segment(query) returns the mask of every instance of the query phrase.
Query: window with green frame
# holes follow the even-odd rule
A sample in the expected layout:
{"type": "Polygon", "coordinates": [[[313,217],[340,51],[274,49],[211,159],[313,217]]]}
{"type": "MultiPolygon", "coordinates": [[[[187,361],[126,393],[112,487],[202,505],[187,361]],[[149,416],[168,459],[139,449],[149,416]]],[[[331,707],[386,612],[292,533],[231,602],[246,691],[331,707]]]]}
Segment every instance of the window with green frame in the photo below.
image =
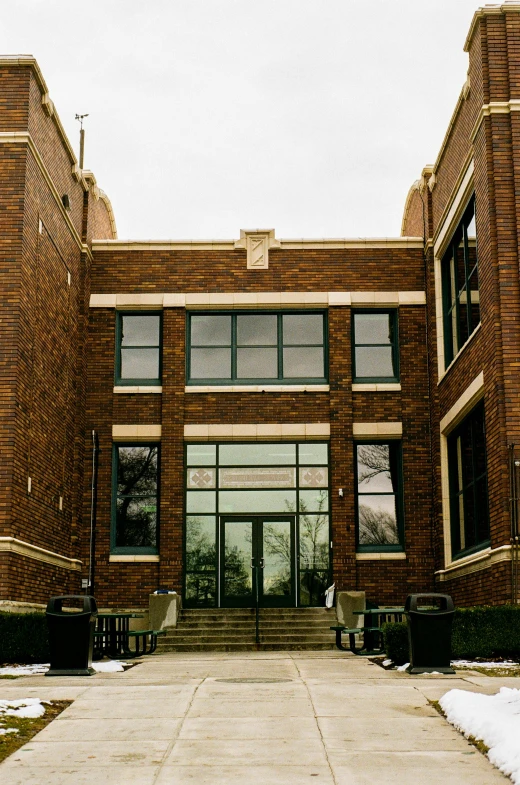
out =
{"type": "Polygon", "coordinates": [[[480,322],[479,284],[475,211],[475,201],[474,196],[469,203],[441,261],[445,366],[451,363],[480,322]]]}
{"type": "Polygon", "coordinates": [[[129,554],[154,554],[158,552],[158,519],[159,497],[158,488],[159,466],[159,444],[113,444],[113,480],[111,549],[112,553],[129,554]]]}
{"type": "Polygon", "coordinates": [[[353,312],[353,381],[359,383],[388,382],[399,382],[398,320],[397,309],[383,311],[367,310],[353,312]]]}
{"type": "Polygon", "coordinates": [[[274,384],[280,383],[299,384],[307,382],[314,383],[327,383],[326,331],[326,314],[322,312],[250,312],[243,313],[188,313],[187,338],[187,378],[189,384],[220,384],[251,383],[274,384]]]}
{"type": "Polygon", "coordinates": [[[155,312],[118,312],[116,316],[116,358],[115,381],[117,385],[159,385],[161,381],[161,354],[162,314],[155,312]]]}
{"type": "Polygon", "coordinates": [[[484,404],[480,402],[448,437],[448,457],[450,497],[451,543],[453,557],[456,558],[481,549],[489,545],[489,523],[485,434],[484,404]]]}
{"type": "Polygon", "coordinates": [[[355,444],[355,472],[357,531],[357,550],[370,552],[377,551],[402,551],[404,546],[404,532],[402,506],[402,469],[401,442],[392,440],[387,442],[359,442],[355,444]]]}

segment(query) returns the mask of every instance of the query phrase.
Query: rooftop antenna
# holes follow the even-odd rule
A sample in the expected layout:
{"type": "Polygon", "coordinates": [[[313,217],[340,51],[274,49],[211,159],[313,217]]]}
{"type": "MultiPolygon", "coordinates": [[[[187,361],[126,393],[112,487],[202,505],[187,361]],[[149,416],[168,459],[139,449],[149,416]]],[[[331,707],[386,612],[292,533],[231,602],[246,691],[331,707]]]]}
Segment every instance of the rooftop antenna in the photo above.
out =
{"type": "Polygon", "coordinates": [[[76,114],[75,119],[80,122],[80,150],[79,165],[80,169],[83,169],[84,155],[84,138],[85,132],[83,128],[83,122],[84,118],[88,117],[88,114],[76,114]]]}

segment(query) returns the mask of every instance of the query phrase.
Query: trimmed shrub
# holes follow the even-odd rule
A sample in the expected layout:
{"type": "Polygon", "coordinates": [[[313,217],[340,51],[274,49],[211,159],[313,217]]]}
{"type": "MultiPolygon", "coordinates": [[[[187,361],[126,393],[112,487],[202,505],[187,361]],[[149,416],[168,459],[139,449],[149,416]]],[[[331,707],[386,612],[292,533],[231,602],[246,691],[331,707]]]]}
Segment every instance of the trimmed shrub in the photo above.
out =
{"type": "Polygon", "coordinates": [[[0,663],[44,663],[49,661],[49,650],[47,624],[46,616],[42,613],[2,613],[0,615],[0,663]]]}
{"type": "MultiPolygon", "coordinates": [[[[506,605],[502,606],[480,606],[469,608],[459,608],[455,610],[452,633],[452,659],[461,659],[504,657],[518,658],[520,654],[520,606],[506,605]]],[[[407,623],[383,624],[383,633],[386,655],[397,664],[403,664],[409,660],[407,623]]]]}
{"type": "Polygon", "coordinates": [[[387,655],[395,664],[399,665],[408,662],[408,635],[406,622],[399,622],[395,623],[385,623],[382,627],[385,651],[387,655]]]}

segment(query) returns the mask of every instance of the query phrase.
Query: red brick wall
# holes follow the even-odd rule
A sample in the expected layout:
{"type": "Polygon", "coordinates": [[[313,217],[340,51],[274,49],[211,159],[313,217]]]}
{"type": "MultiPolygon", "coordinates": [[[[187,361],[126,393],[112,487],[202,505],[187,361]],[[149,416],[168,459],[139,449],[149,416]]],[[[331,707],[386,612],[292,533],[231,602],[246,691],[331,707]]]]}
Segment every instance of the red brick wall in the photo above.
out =
{"type": "MultiPolygon", "coordinates": [[[[516,401],[520,382],[518,359],[520,347],[520,325],[517,315],[520,305],[520,291],[518,271],[518,228],[519,214],[516,199],[520,182],[518,178],[518,122],[514,114],[496,114],[485,117],[473,141],[471,135],[482,105],[491,101],[508,101],[520,92],[520,61],[515,43],[520,21],[518,13],[487,15],[478,23],[470,45],[470,92],[466,99],[462,101],[442,157],[436,164],[436,183],[429,200],[430,227],[429,236],[435,238],[466,163],[473,157],[476,201],[480,288],[481,327],[438,384],[433,267],[433,253],[428,251],[428,277],[427,282],[433,447],[435,528],[434,543],[436,569],[444,569],[439,443],[439,422],[481,370],[484,377],[491,545],[492,549],[509,543],[509,520],[507,446],[510,441],[520,441],[520,411],[516,401]]],[[[510,600],[509,565],[498,566],[438,584],[440,589],[452,593],[459,604],[494,603],[510,600]]]]}
{"type": "MultiPolygon", "coordinates": [[[[88,268],[76,236],[81,234],[83,188],[71,175],[72,158],[59,135],[55,121],[43,112],[40,89],[30,68],[0,68],[1,130],[29,131],[39,155],[37,159],[24,140],[15,145],[0,144],[0,263],[2,267],[2,318],[0,326],[2,345],[11,348],[3,353],[2,402],[0,409],[0,434],[3,464],[0,473],[0,532],[70,558],[77,558],[77,532],[81,514],[84,413],[83,347],[85,339],[85,315],[88,296],[88,268]],[[70,195],[72,230],[40,166],[41,159],[59,195],[70,195]],[[32,488],[29,495],[27,478],[31,476],[32,488]],[[59,497],[63,497],[63,509],[59,510],[59,497]],[[77,442],[81,434],[81,451],[77,442]]],[[[45,602],[50,594],[80,589],[79,573],[52,567],[47,563],[10,553],[1,555],[4,566],[1,597],[19,600],[45,602]]]]}
{"type": "MultiPolygon", "coordinates": [[[[115,312],[107,309],[91,308],[89,341],[87,427],[98,430],[101,446],[98,483],[96,596],[102,604],[115,604],[122,593],[131,605],[143,605],[154,582],[182,590],[183,474],[183,429],[185,423],[326,422],[331,426],[331,466],[334,578],[339,588],[362,588],[369,579],[385,602],[402,601],[410,586],[416,591],[431,586],[433,570],[430,539],[429,426],[425,320],[424,307],[404,306],[400,311],[402,393],[352,393],[350,307],[329,308],[329,347],[330,393],[296,392],[236,393],[185,393],[185,309],[165,309],[163,316],[163,395],[111,394],[114,380],[115,312]],[[112,424],[135,424],[139,423],[162,424],[161,459],[161,523],[160,566],[140,563],[124,565],[109,562],[111,479],[110,453],[112,424]],[[402,421],[405,482],[405,517],[407,560],[356,562],[355,553],[353,421],[402,421]],[[343,486],[346,496],[340,500],[336,490],[343,486]]],[[[119,252],[94,251],[93,292],[184,291],[274,291],[354,289],[383,290],[424,289],[422,252],[417,250],[315,251],[270,252],[270,270],[260,273],[247,271],[243,252],[119,252]]],[[[85,516],[90,499],[86,483],[85,516]]],[[[83,537],[83,555],[88,543],[83,537]]]]}

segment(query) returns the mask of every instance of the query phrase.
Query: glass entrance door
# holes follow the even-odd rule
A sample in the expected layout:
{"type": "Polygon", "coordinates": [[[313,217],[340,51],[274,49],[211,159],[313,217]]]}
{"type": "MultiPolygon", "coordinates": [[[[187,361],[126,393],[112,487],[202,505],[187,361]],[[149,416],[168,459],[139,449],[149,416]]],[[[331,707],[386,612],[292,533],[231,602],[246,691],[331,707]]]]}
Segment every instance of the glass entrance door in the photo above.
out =
{"type": "Polygon", "coordinates": [[[220,603],[222,607],[256,607],[257,600],[260,607],[290,607],[295,605],[295,516],[222,516],[220,523],[220,603]]]}

